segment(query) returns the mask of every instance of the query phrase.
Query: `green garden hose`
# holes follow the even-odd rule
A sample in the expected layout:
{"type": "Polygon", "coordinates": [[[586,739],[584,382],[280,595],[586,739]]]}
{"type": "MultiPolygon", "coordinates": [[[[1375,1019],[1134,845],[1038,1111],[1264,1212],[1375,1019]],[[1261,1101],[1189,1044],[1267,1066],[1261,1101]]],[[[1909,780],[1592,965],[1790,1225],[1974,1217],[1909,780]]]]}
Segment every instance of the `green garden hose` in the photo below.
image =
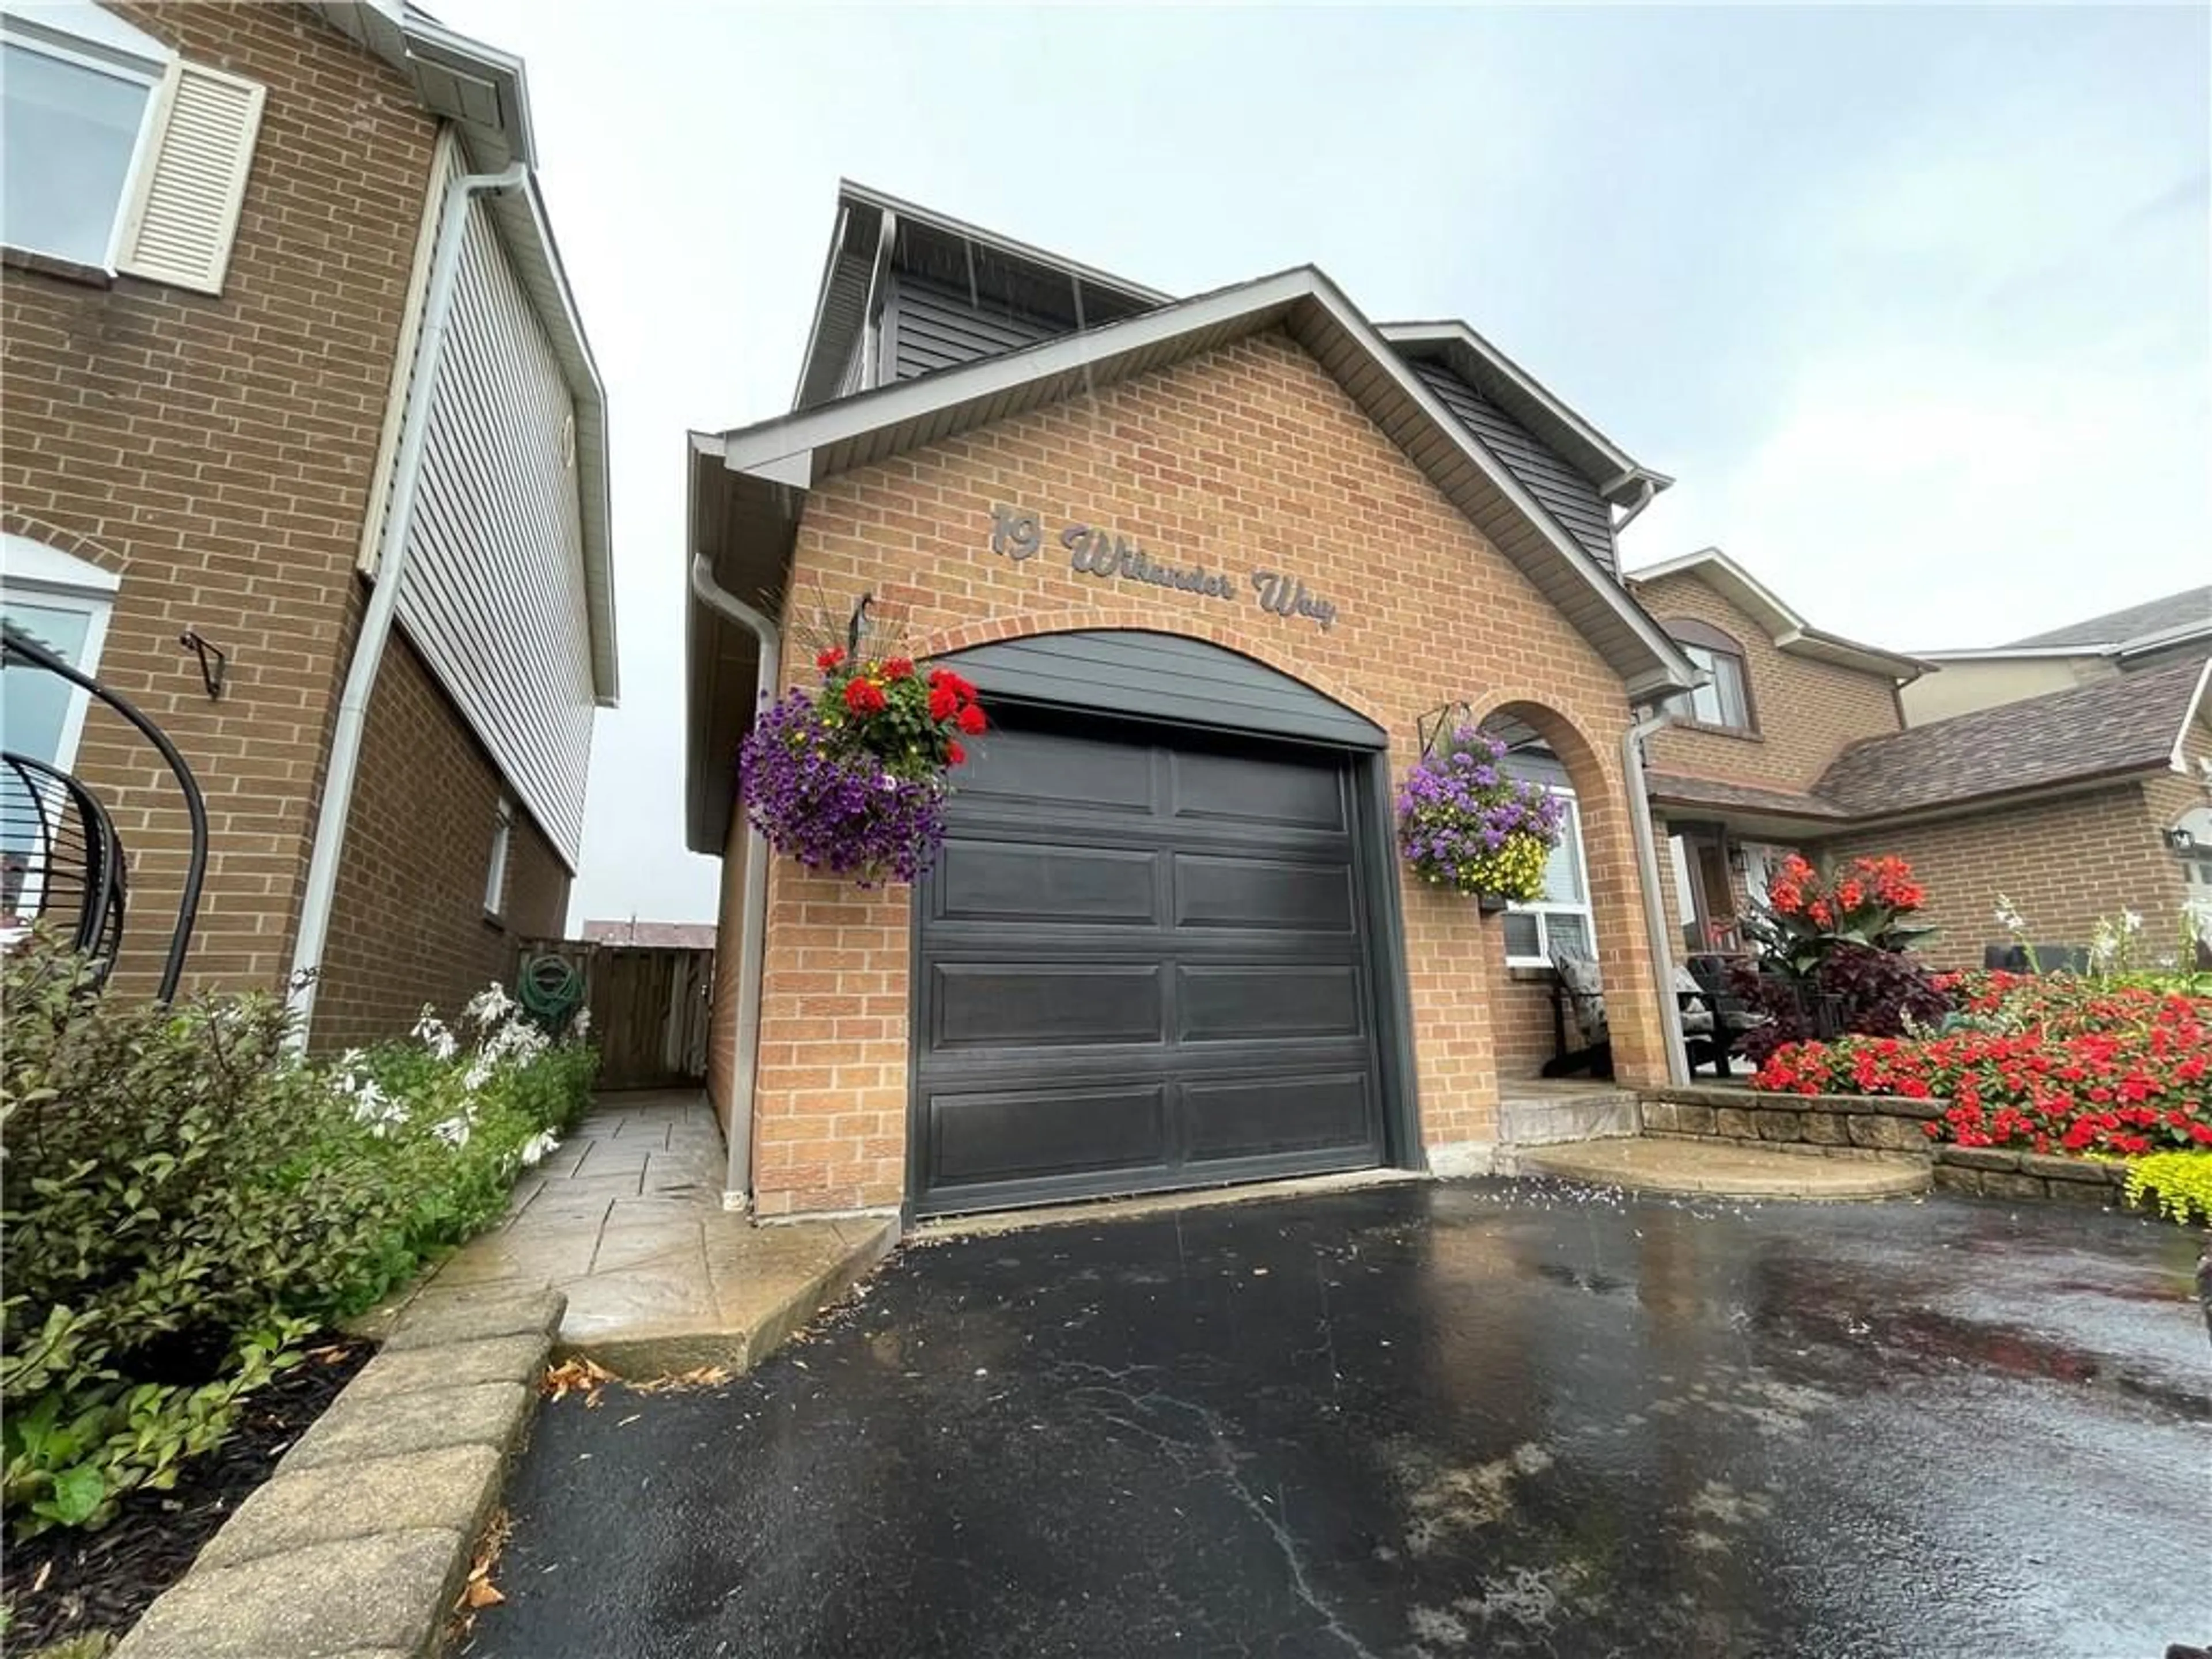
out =
{"type": "Polygon", "coordinates": [[[519,969],[517,995],[525,1009],[550,1028],[560,1029],[583,999],[586,982],[582,969],[569,958],[553,952],[538,952],[525,958],[519,969]]]}

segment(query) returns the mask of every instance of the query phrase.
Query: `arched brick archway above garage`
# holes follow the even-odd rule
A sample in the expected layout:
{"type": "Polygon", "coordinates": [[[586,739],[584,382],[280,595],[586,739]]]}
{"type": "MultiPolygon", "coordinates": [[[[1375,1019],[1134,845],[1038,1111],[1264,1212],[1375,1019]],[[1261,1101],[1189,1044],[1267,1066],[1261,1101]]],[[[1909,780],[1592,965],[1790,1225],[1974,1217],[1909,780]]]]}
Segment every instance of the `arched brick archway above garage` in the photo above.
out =
{"type": "MultiPolygon", "coordinates": [[[[1295,658],[1261,632],[1200,617],[1178,617],[1155,605],[1106,603],[1085,606],[1000,616],[940,629],[915,642],[917,659],[935,659],[988,644],[1055,634],[1121,631],[1168,635],[1217,646],[1256,663],[1305,687],[1371,723],[1393,741],[1404,742],[1411,734],[1391,732],[1387,714],[1375,699],[1295,658]]],[[[903,596],[901,589],[889,589],[886,602],[896,605],[903,596]]]]}

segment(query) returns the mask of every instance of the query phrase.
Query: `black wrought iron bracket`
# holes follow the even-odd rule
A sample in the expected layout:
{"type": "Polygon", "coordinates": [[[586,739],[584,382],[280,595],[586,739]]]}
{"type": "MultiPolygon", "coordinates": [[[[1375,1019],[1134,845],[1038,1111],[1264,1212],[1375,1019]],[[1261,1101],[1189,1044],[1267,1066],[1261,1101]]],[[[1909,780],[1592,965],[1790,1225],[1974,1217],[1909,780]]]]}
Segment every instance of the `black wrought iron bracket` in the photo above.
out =
{"type": "Polygon", "coordinates": [[[1462,728],[1474,724],[1471,706],[1463,700],[1445,703],[1418,717],[1417,728],[1422,757],[1425,757],[1431,754],[1439,741],[1462,728]]]}
{"type": "Polygon", "coordinates": [[[228,653],[205,640],[192,628],[187,627],[179,636],[179,645],[196,654],[207,692],[211,700],[221,701],[227,684],[228,653]]]}
{"type": "Polygon", "coordinates": [[[848,623],[848,656],[856,665],[860,657],[860,645],[866,631],[866,616],[873,600],[872,592],[865,594],[857,601],[848,623]]]}

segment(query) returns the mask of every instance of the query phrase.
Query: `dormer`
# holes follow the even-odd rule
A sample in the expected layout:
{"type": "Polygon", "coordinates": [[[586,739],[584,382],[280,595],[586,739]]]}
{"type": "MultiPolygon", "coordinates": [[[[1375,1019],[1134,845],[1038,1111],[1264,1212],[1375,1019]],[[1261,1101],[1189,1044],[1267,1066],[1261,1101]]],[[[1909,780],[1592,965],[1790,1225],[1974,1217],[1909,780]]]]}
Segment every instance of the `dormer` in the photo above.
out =
{"type": "Polygon", "coordinates": [[[1172,297],[848,180],[840,186],[837,217],[794,399],[794,410],[1129,317],[1171,301],[1172,297]]]}

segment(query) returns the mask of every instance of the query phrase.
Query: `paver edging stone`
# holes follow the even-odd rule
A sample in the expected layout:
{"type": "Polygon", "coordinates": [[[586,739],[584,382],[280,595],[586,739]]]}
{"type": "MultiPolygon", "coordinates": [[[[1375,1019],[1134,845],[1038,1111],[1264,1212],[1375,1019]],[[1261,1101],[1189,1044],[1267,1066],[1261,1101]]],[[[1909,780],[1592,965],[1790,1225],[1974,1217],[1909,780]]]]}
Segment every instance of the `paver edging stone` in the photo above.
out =
{"type": "Polygon", "coordinates": [[[183,1578],[156,1601],[114,1652],[114,1659],[302,1659],[356,1652],[428,1659],[438,1651],[477,1542],[539,1398],[539,1383],[567,1300],[558,1291],[492,1300],[455,1296],[410,1308],[390,1340],[216,1535],[183,1578]],[[406,1495],[390,1503],[371,1501],[378,1491],[406,1495]]]}

